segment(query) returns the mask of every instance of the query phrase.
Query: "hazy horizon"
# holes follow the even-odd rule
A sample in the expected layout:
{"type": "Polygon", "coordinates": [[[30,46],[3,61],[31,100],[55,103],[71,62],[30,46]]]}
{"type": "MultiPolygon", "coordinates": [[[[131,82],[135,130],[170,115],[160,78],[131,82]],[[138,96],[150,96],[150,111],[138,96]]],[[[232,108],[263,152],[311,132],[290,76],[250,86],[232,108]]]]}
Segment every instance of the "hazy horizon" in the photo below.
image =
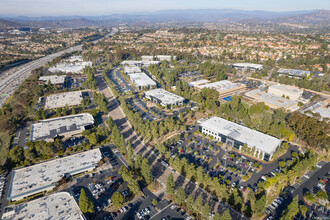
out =
{"type": "Polygon", "coordinates": [[[316,0],[312,1],[306,0],[271,0],[267,1],[259,0],[234,0],[230,2],[226,1],[212,0],[196,1],[198,0],[182,0],[178,1],[174,0],[169,0],[160,4],[158,1],[150,0],[143,0],[139,1],[129,0],[97,0],[93,1],[87,0],[59,0],[55,1],[45,0],[2,0],[0,3],[0,16],[4,17],[27,16],[33,17],[50,16],[98,16],[116,14],[139,13],[146,13],[155,12],[163,10],[195,10],[193,9],[204,10],[214,9],[218,10],[223,9],[228,9],[254,11],[267,11],[278,12],[299,11],[322,10],[330,10],[330,1],[326,0],[316,0]]]}

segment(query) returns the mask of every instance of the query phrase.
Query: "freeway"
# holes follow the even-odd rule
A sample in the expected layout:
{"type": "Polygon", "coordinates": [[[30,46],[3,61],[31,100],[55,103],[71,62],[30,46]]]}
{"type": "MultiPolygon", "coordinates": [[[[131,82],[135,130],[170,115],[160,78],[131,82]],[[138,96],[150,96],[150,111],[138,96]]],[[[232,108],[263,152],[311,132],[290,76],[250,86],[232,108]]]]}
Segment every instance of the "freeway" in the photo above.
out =
{"type": "MultiPolygon", "coordinates": [[[[4,104],[7,99],[12,95],[24,80],[30,75],[32,70],[40,67],[44,66],[55,58],[67,53],[80,50],[82,49],[82,45],[78,45],[73,47],[72,47],[46,56],[29,62],[22,65],[18,67],[14,67],[1,73],[0,75],[1,79],[0,84],[0,108],[4,104]]],[[[112,36],[118,32],[118,28],[113,28],[111,32],[104,37],[112,36]]],[[[96,43],[102,39],[101,38],[91,42],[96,43]]]]}
{"type": "Polygon", "coordinates": [[[199,187],[196,183],[192,182],[180,174],[176,172],[172,172],[173,169],[169,166],[165,167],[162,163],[161,159],[156,155],[154,151],[146,146],[133,129],[119,104],[118,100],[114,96],[111,90],[107,85],[104,79],[100,73],[94,76],[101,93],[102,91],[108,100],[109,104],[109,112],[108,116],[111,116],[126,140],[127,141],[131,140],[135,155],[139,153],[142,157],[147,158],[152,169],[152,172],[156,174],[159,181],[165,186],[169,174],[172,173],[177,187],[182,186],[185,190],[187,195],[193,195],[194,197],[201,196],[204,201],[209,201],[212,210],[216,212],[224,212],[227,208],[230,212],[230,213],[234,219],[247,219],[245,216],[233,209],[226,203],[220,202],[209,193],[203,189],[199,187]]]}

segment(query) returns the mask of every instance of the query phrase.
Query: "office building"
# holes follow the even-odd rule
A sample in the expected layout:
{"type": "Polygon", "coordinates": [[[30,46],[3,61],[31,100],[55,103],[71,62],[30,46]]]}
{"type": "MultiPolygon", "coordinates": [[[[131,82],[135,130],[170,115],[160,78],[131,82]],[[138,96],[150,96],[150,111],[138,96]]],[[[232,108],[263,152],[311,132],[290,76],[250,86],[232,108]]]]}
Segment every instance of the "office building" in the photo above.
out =
{"type": "Polygon", "coordinates": [[[255,71],[259,71],[263,69],[263,65],[259,64],[247,63],[235,63],[231,66],[234,68],[238,69],[245,70],[249,69],[255,71]]]}
{"type": "Polygon", "coordinates": [[[259,89],[255,89],[245,93],[245,96],[249,98],[250,98],[256,102],[263,102],[268,106],[272,108],[277,109],[281,108],[283,109],[291,112],[296,110],[299,109],[298,102],[296,101],[281,97],[281,96],[274,95],[270,93],[268,93],[259,89]]]}
{"type": "Polygon", "coordinates": [[[80,136],[83,131],[87,129],[92,128],[94,124],[94,119],[92,115],[88,113],[83,113],[81,114],[71,115],[43,120],[37,123],[31,125],[31,133],[30,140],[33,142],[41,140],[48,141],[54,141],[55,137],[63,136],[65,139],[76,136],[80,136]]]}
{"type": "Polygon", "coordinates": [[[266,161],[270,161],[273,155],[281,144],[281,140],[271,136],[249,128],[221,118],[217,117],[213,117],[205,121],[200,124],[201,132],[207,135],[213,136],[215,140],[220,141],[226,144],[239,150],[245,144],[250,148],[255,148],[255,152],[254,157],[261,158],[266,161]]]}
{"type": "Polygon", "coordinates": [[[73,196],[72,196],[67,192],[57,192],[31,201],[9,206],[4,208],[4,212],[2,216],[2,220],[14,220],[29,219],[44,220],[48,219],[75,220],[84,220],[86,219],[80,209],[73,196]]]}
{"type": "Polygon", "coordinates": [[[289,86],[278,84],[274,85],[269,86],[268,91],[268,93],[278,96],[284,97],[289,99],[292,100],[298,100],[302,97],[303,91],[304,90],[300,89],[289,86]]]}
{"type": "Polygon", "coordinates": [[[159,104],[163,106],[172,106],[170,105],[178,106],[182,105],[185,99],[182,97],[167,91],[163,89],[153,89],[155,90],[150,90],[145,92],[145,97],[157,104],[159,104]]]}
{"type": "Polygon", "coordinates": [[[87,151],[49,161],[26,167],[14,170],[12,173],[8,195],[8,200],[14,201],[23,199],[29,196],[48,191],[53,189],[56,185],[62,178],[66,178],[74,175],[90,171],[94,169],[102,158],[102,155],[99,149],[95,149],[93,150],[87,151]]]}
{"type": "Polygon", "coordinates": [[[72,92],[59,93],[40,98],[42,104],[43,102],[44,104],[44,109],[51,109],[60,108],[68,106],[68,107],[77,106],[81,105],[81,101],[83,100],[84,96],[88,96],[88,92],[76,91],[72,92]]]}
{"type": "Polygon", "coordinates": [[[141,73],[135,73],[129,74],[129,76],[133,84],[135,84],[139,90],[150,89],[156,87],[156,83],[144,73],[140,72],[141,73]]]}

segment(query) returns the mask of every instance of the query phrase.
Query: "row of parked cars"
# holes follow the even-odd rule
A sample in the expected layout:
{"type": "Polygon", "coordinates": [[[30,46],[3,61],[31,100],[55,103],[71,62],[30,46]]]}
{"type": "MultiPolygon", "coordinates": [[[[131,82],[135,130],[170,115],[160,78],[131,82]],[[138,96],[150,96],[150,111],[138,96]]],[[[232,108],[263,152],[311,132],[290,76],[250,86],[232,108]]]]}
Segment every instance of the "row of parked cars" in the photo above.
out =
{"type": "Polygon", "coordinates": [[[0,178],[0,197],[2,198],[4,194],[5,186],[6,179],[4,175],[1,175],[0,178]]]}
{"type": "Polygon", "coordinates": [[[93,196],[96,198],[98,198],[104,191],[105,193],[105,186],[104,188],[103,184],[99,183],[93,184],[94,183],[89,183],[88,186],[89,190],[91,191],[93,196]]]}
{"type": "Polygon", "coordinates": [[[271,213],[275,211],[280,204],[282,204],[282,202],[287,198],[284,198],[280,196],[276,198],[273,202],[268,205],[265,211],[266,214],[270,216],[266,219],[268,220],[272,219],[272,217],[271,213]]]}
{"type": "Polygon", "coordinates": [[[137,211],[137,216],[140,220],[141,219],[146,216],[150,213],[150,209],[147,207],[143,209],[138,212],[137,211]]]}

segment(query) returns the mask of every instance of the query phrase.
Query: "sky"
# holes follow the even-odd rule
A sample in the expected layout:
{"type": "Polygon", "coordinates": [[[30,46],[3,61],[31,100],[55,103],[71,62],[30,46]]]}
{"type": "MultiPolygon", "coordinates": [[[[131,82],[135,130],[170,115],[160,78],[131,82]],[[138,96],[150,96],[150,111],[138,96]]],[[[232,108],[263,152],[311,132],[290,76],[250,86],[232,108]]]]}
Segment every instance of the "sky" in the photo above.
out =
{"type": "Polygon", "coordinates": [[[232,9],[255,10],[280,11],[294,11],[301,10],[324,9],[330,10],[330,0],[161,0],[163,1],[157,0],[0,0],[0,16],[66,16],[77,15],[84,16],[107,15],[118,13],[146,12],[170,9],[219,9],[228,8],[232,9]]]}

